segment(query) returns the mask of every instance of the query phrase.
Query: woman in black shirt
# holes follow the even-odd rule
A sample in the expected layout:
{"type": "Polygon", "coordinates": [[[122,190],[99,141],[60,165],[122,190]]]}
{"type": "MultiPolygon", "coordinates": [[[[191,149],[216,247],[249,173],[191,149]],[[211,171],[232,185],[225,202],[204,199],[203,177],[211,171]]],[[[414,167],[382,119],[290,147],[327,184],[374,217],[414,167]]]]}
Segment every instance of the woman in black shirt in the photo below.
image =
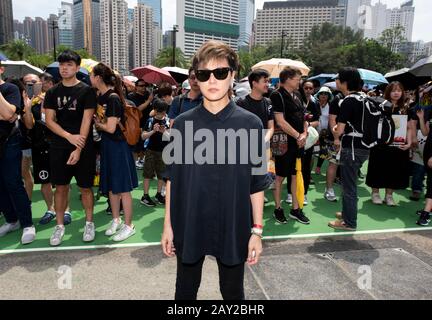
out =
{"type": "Polygon", "coordinates": [[[126,240],[135,234],[135,228],[132,222],[132,198],[131,191],[138,186],[138,181],[133,158],[132,153],[126,141],[120,128],[119,123],[124,120],[124,110],[125,102],[123,94],[121,79],[109,67],[101,63],[93,68],[91,75],[92,86],[97,88],[100,94],[98,101],[98,116],[95,116],[96,128],[102,132],[101,159],[101,179],[100,186],[102,193],[109,194],[110,203],[112,208],[113,220],[105,235],[110,236],[114,236],[113,240],[117,242],[126,240]],[[125,215],[125,224],[122,224],[120,216],[120,202],[122,202],[125,215]]]}

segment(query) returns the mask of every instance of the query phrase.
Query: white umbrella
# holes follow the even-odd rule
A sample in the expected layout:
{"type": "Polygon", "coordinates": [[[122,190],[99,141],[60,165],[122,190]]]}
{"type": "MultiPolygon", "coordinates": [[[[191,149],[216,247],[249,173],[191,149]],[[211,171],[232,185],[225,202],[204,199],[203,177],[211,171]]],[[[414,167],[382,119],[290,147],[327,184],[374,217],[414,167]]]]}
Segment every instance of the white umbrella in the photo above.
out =
{"type": "Polygon", "coordinates": [[[425,58],[418,61],[410,70],[410,72],[416,76],[420,77],[422,76],[427,77],[431,77],[432,75],[432,56],[427,57],[429,58],[425,58]]]}
{"type": "Polygon", "coordinates": [[[43,73],[43,70],[34,66],[33,66],[25,61],[11,61],[7,60],[9,61],[3,61],[2,60],[1,65],[5,67],[5,71],[4,76],[7,77],[12,77],[21,78],[28,74],[34,74],[39,75],[43,73]]]}
{"type": "Polygon", "coordinates": [[[310,72],[310,68],[303,63],[302,61],[298,61],[289,59],[281,59],[273,58],[273,59],[262,61],[252,67],[252,70],[263,69],[269,72],[271,78],[279,78],[280,73],[284,68],[288,66],[298,68],[301,72],[303,76],[307,76],[310,72]]]}
{"type": "Polygon", "coordinates": [[[177,67],[165,67],[161,69],[167,71],[168,71],[175,80],[179,83],[181,83],[188,79],[189,75],[189,71],[190,70],[177,67]]]}

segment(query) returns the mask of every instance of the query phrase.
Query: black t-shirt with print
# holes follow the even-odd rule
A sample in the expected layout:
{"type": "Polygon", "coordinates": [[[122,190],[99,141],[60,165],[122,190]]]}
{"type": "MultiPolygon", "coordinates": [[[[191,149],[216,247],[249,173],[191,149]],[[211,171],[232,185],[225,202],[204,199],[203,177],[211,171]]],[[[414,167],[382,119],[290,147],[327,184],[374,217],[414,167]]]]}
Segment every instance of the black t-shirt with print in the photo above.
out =
{"type": "MultiPolygon", "coordinates": [[[[66,131],[71,134],[76,135],[80,133],[81,125],[85,109],[96,109],[97,103],[97,97],[95,91],[90,87],[82,82],[81,82],[73,87],[67,87],[60,83],[47,92],[44,103],[44,108],[51,109],[56,111],[56,122],[66,131]],[[70,99],[74,99],[73,103],[68,103],[70,99]]],[[[74,147],[65,139],[54,134],[52,140],[52,147],[70,149],[74,147]]],[[[89,133],[87,144],[91,138],[92,140],[92,135],[89,133]]]]}
{"type": "MultiPolygon", "coordinates": [[[[339,93],[335,95],[334,99],[330,102],[329,107],[329,115],[335,115],[336,117],[336,124],[338,121],[338,117],[340,113],[340,107],[343,101],[344,97],[345,96],[341,93],[339,93]]],[[[332,130],[329,130],[327,138],[330,141],[334,141],[334,137],[331,131],[332,130]]]]}
{"type": "MultiPolygon", "coordinates": [[[[118,118],[122,121],[124,121],[124,107],[119,96],[112,90],[108,90],[105,94],[98,97],[98,104],[104,109],[105,118],[113,117],[118,118]]],[[[107,132],[103,132],[102,135],[112,140],[119,141],[125,140],[124,136],[121,130],[119,125],[117,125],[116,130],[113,134],[107,132]]]]}

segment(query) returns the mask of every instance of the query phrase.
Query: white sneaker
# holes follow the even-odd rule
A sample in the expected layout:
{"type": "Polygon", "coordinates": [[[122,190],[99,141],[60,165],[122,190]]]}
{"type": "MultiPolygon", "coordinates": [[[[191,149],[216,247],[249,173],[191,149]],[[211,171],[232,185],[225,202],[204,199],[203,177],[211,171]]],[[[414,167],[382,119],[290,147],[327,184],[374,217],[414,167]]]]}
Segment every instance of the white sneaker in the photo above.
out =
{"type": "Polygon", "coordinates": [[[386,195],[385,202],[387,205],[391,207],[395,207],[396,205],[395,201],[394,200],[392,195],[386,195]]]}
{"type": "Polygon", "coordinates": [[[331,202],[335,202],[337,201],[337,197],[336,197],[334,189],[326,189],[325,191],[324,198],[329,201],[331,202]]]}
{"type": "Polygon", "coordinates": [[[120,218],[119,220],[113,219],[109,228],[106,230],[105,235],[108,236],[112,236],[117,233],[117,231],[121,229],[122,224],[122,220],[120,218]]]}
{"type": "Polygon", "coordinates": [[[293,200],[292,199],[292,195],[290,194],[288,194],[287,199],[285,201],[286,203],[291,204],[292,204],[293,200]]]}
{"type": "Polygon", "coordinates": [[[113,237],[113,241],[118,242],[124,241],[132,236],[136,233],[135,228],[135,226],[130,227],[125,224],[124,224],[119,232],[113,237]]]}
{"type": "Polygon", "coordinates": [[[380,198],[380,194],[378,193],[373,193],[372,196],[372,203],[377,205],[381,205],[383,204],[383,200],[380,198]]]}
{"type": "Polygon", "coordinates": [[[17,222],[13,224],[7,223],[0,227],[0,237],[2,237],[6,235],[11,232],[18,230],[20,228],[20,224],[21,223],[17,222]]]}
{"type": "Polygon", "coordinates": [[[136,167],[138,170],[142,170],[144,166],[144,161],[140,159],[136,161],[136,167]]]}
{"type": "Polygon", "coordinates": [[[22,245],[26,245],[31,243],[35,240],[36,236],[36,230],[34,226],[26,228],[23,230],[23,234],[21,240],[22,245]]]}
{"type": "Polygon", "coordinates": [[[83,241],[86,242],[92,242],[95,238],[95,226],[93,222],[89,223],[86,223],[83,235],[83,241]]]}
{"type": "Polygon", "coordinates": [[[57,225],[55,228],[53,233],[50,239],[50,245],[53,246],[59,246],[62,242],[62,240],[64,236],[65,230],[64,226],[62,227],[57,225]]]}

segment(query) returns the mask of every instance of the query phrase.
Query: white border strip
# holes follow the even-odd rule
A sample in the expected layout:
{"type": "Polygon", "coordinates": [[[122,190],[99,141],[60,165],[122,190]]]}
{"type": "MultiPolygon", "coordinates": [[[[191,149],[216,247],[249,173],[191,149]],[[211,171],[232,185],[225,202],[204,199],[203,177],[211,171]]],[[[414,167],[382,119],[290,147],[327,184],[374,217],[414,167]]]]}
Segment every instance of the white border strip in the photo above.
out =
{"type": "MultiPolygon", "coordinates": [[[[53,247],[29,249],[22,249],[0,250],[0,255],[8,254],[21,253],[48,252],[75,251],[84,250],[107,249],[136,248],[142,248],[156,246],[161,246],[160,242],[154,242],[152,243],[119,244],[107,245],[81,246],[65,247],[53,247]]],[[[397,229],[375,230],[366,231],[344,232],[322,233],[311,234],[293,235],[272,236],[264,237],[263,240],[279,240],[300,239],[338,236],[359,235],[381,234],[390,233],[401,233],[417,231],[432,231],[432,227],[426,227],[422,228],[405,228],[397,229]]]]}

